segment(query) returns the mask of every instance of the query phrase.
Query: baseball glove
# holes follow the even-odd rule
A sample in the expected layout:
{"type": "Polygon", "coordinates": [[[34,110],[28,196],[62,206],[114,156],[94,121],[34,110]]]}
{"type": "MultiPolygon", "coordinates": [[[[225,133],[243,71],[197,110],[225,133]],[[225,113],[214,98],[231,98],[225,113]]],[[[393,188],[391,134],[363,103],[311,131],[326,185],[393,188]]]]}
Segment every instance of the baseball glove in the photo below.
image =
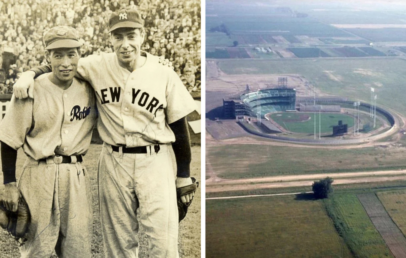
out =
{"type": "Polygon", "coordinates": [[[192,202],[192,200],[186,204],[181,201],[181,197],[188,194],[193,193],[195,192],[199,185],[199,184],[194,177],[191,177],[192,181],[192,183],[193,184],[178,188],[177,189],[177,200],[179,215],[179,222],[185,218],[188,210],[188,208],[192,202]]]}
{"type": "Polygon", "coordinates": [[[16,212],[12,212],[7,210],[2,202],[0,202],[0,226],[7,231],[13,235],[16,239],[23,238],[27,232],[30,221],[30,215],[28,206],[26,202],[22,196],[19,201],[18,208],[16,212]]]}

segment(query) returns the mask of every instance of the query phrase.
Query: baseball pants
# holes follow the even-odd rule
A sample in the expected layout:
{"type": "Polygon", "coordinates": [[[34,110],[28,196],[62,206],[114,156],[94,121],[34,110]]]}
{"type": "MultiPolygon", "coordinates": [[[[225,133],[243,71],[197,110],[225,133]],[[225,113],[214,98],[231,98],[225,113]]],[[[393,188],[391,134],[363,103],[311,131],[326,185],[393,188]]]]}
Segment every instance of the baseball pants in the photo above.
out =
{"type": "Polygon", "coordinates": [[[104,143],[99,162],[99,185],[100,213],[103,233],[105,257],[138,257],[138,248],[139,244],[138,231],[140,224],[143,228],[148,242],[147,252],[150,258],[178,258],[178,214],[176,198],[176,189],[175,182],[176,166],[171,145],[160,145],[160,150],[156,153],[153,146],[147,146],[147,153],[137,154],[122,153],[113,151],[110,145],[104,143]]]}
{"type": "Polygon", "coordinates": [[[54,249],[59,257],[91,257],[92,217],[92,209],[90,181],[81,163],[56,164],[52,158],[39,162],[32,159],[28,158],[24,166],[23,171],[18,182],[18,186],[28,205],[31,215],[31,222],[29,226],[27,237],[27,241],[20,247],[21,257],[50,257],[54,249]]]}

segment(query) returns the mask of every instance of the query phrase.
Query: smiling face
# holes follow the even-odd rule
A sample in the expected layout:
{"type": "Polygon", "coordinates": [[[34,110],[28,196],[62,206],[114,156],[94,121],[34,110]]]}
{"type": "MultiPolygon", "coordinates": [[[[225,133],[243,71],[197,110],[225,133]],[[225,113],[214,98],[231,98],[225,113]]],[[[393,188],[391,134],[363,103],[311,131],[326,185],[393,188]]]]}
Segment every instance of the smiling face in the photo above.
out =
{"type": "Polygon", "coordinates": [[[75,74],[76,74],[77,66],[80,56],[77,48],[61,48],[57,49],[53,49],[46,53],[48,59],[52,68],[52,82],[60,86],[69,86],[71,83],[75,74]]]}
{"type": "Polygon", "coordinates": [[[134,63],[139,58],[142,44],[143,43],[145,34],[143,29],[125,28],[120,28],[111,32],[111,42],[113,46],[115,52],[118,58],[120,65],[127,67],[134,63]]]}

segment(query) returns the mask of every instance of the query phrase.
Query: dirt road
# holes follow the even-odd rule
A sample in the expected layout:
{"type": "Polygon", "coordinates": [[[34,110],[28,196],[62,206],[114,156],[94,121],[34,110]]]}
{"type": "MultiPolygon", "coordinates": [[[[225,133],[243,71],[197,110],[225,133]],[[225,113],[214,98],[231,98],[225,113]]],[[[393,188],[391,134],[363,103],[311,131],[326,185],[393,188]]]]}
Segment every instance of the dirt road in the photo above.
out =
{"type": "Polygon", "coordinates": [[[273,188],[285,188],[290,187],[311,186],[315,180],[324,178],[328,176],[334,179],[334,185],[344,184],[367,183],[387,181],[406,180],[406,170],[392,170],[390,171],[360,172],[348,173],[313,174],[309,175],[283,176],[248,179],[227,180],[216,177],[216,181],[210,179],[206,180],[206,193],[221,192],[244,190],[249,190],[273,188]]]}

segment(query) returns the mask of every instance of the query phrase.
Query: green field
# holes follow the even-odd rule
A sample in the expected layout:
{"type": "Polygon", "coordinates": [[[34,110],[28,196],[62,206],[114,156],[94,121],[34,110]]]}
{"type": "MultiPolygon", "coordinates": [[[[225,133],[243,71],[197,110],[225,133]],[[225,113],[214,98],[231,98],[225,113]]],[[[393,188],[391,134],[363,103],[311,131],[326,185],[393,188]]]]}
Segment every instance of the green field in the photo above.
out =
{"type": "Polygon", "coordinates": [[[228,74],[299,74],[303,76],[323,92],[356,100],[357,99],[370,103],[370,87],[374,87],[375,91],[378,96],[377,101],[377,106],[387,107],[406,115],[406,103],[404,100],[405,93],[404,81],[406,81],[406,60],[400,59],[374,59],[376,58],[352,59],[347,58],[345,59],[316,59],[274,60],[220,60],[219,65],[220,69],[228,74]]]}
{"type": "Polygon", "coordinates": [[[377,193],[377,195],[380,200],[392,219],[406,237],[406,193],[405,189],[400,191],[395,191],[381,192],[377,193]]]}
{"type": "Polygon", "coordinates": [[[321,201],[305,200],[296,199],[295,196],[256,198],[230,200],[206,201],[206,258],[228,258],[243,257],[268,258],[307,257],[316,258],[337,257],[348,258],[352,256],[347,247],[335,230],[332,222],[328,217],[321,201]]]}
{"type": "Polygon", "coordinates": [[[296,57],[302,58],[306,58],[323,57],[329,57],[329,55],[327,54],[319,48],[288,48],[286,49],[294,53],[296,57]]]}
{"type": "Polygon", "coordinates": [[[251,145],[247,144],[241,145],[208,146],[207,153],[207,158],[213,169],[219,177],[224,178],[236,179],[241,178],[250,178],[281,175],[292,175],[322,173],[350,172],[357,171],[370,171],[406,168],[406,160],[402,149],[377,148],[371,147],[356,149],[334,149],[312,148],[296,148],[280,146],[262,145],[251,145]]]}
{"type": "Polygon", "coordinates": [[[406,41],[406,29],[404,28],[386,28],[382,29],[345,29],[345,31],[347,31],[358,36],[366,39],[370,41],[371,42],[391,42],[406,41]]]}
{"type": "Polygon", "coordinates": [[[206,35],[206,39],[205,41],[206,47],[228,47],[233,45],[233,40],[224,33],[218,32],[207,32],[206,35]]]}
{"type": "Polygon", "coordinates": [[[336,228],[356,257],[369,258],[393,257],[381,236],[372,223],[359,200],[355,194],[337,194],[332,197],[324,201],[329,215],[333,220],[336,228]]]}
{"type": "Polygon", "coordinates": [[[314,134],[314,121],[316,118],[316,129],[319,133],[319,123],[321,120],[321,134],[332,134],[332,128],[334,125],[338,125],[338,121],[341,120],[344,124],[348,124],[348,129],[354,125],[354,118],[345,114],[335,113],[328,113],[330,114],[323,113],[319,114],[309,113],[276,113],[271,115],[271,118],[277,123],[282,126],[287,130],[292,132],[301,133],[314,134]]]}

